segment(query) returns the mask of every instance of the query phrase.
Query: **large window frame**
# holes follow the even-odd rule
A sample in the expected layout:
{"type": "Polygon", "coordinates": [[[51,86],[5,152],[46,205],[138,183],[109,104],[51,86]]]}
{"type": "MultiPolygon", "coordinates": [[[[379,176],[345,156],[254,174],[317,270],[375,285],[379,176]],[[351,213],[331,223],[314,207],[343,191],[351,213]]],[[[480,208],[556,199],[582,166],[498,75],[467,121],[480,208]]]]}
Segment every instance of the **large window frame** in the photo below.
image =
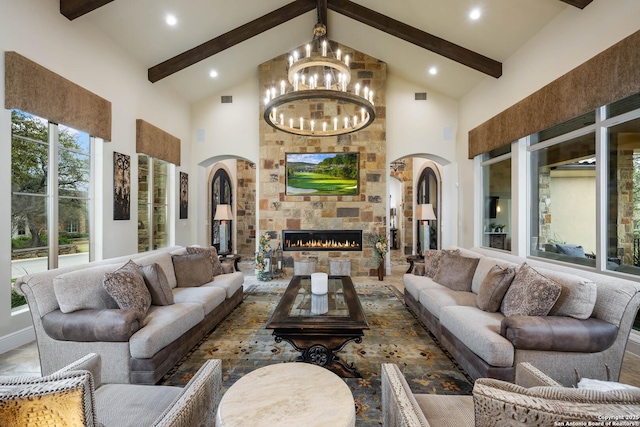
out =
{"type": "Polygon", "coordinates": [[[484,159],[480,162],[482,189],[481,230],[482,236],[480,240],[482,246],[485,247],[511,251],[512,224],[511,217],[511,206],[513,198],[513,183],[511,178],[513,169],[512,160],[512,144],[483,154],[484,159]],[[507,202],[505,197],[502,201],[496,195],[491,192],[490,184],[491,168],[504,162],[509,162],[509,201],[507,202]],[[499,218],[505,222],[497,222],[498,214],[501,214],[499,218]],[[495,213],[493,217],[490,215],[493,210],[495,213]]]}
{"type": "Polygon", "coordinates": [[[138,154],[138,252],[144,252],[170,246],[170,213],[169,209],[170,195],[170,178],[172,169],[170,163],[145,154],[138,154]]]}
{"type": "MultiPolygon", "coordinates": [[[[43,138],[39,139],[12,133],[12,180],[18,179],[12,185],[12,244],[14,236],[28,238],[33,242],[35,229],[30,228],[27,236],[26,221],[28,216],[16,210],[21,206],[20,199],[41,199],[43,208],[41,221],[46,228],[41,236],[38,230],[38,246],[30,246],[21,251],[35,251],[33,256],[27,264],[12,250],[12,280],[21,275],[38,271],[59,268],[61,261],[61,256],[70,253],[72,257],[65,257],[63,265],[71,265],[87,263],[95,259],[96,251],[96,227],[95,204],[97,155],[96,148],[100,139],[61,124],[57,124],[25,112],[12,110],[12,130],[14,126],[14,116],[26,122],[39,123],[47,131],[43,138]],[[28,168],[38,165],[29,163],[28,156],[20,155],[20,150],[34,150],[29,144],[38,144],[42,153],[47,155],[39,158],[43,182],[43,187],[39,189],[23,184],[18,171],[32,175],[28,168]],[[81,232],[82,236],[67,236],[67,225],[72,220],[76,226],[73,235],[81,232]],[[59,240],[62,236],[68,244],[66,248],[61,248],[59,240]],[[66,172],[59,173],[62,167],[66,172]],[[66,138],[60,137],[63,132],[66,138]],[[18,218],[25,215],[23,220],[18,218]],[[19,161],[14,156],[20,157],[19,161]]],[[[12,309],[19,309],[20,302],[14,302],[12,297],[12,309]]]]}

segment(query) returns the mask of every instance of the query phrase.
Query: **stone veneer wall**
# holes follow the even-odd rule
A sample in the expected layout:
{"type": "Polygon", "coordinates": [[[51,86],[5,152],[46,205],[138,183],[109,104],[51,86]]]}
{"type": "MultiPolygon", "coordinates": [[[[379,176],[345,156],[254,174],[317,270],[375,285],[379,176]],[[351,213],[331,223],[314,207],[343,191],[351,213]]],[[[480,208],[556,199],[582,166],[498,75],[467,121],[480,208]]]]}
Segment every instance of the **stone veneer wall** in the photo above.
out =
{"type": "Polygon", "coordinates": [[[256,237],[255,223],[256,217],[256,164],[243,160],[236,160],[237,167],[236,212],[236,216],[239,220],[235,223],[236,229],[236,249],[237,253],[243,256],[243,260],[248,259],[253,259],[256,246],[255,236],[256,237]]]}
{"type": "MultiPolygon", "coordinates": [[[[350,92],[357,81],[374,90],[374,103],[376,110],[376,118],[373,124],[361,131],[338,137],[303,137],[280,132],[270,127],[262,118],[264,105],[261,100],[259,113],[260,129],[259,218],[259,234],[270,233],[273,240],[271,246],[275,249],[281,241],[283,230],[307,230],[316,229],[331,230],[363,230],[363,252],[321,251],[288,251],[284,253],[287,277],[292,275],[293,259],[308,258],[317,259],[316,271],[329,272],[329,260],[333,258],[351,259],[351,276],[376,275],[377,262],[372,247],[366,241],[366,234],[373,231],[386,233],[387,194],[386,171],[386,64],[374,58],[331,41],[331,51],[340,50],[352,58],[350,92]],[[318,153],[322,152],[359,152],[359,194],[354,196],[286,196],[285,153],[318,153]]],[[[259,65],[259,81],[261,95],[272,86],[278,87],[281,80],[286,79],[287,53],[259,65]]],[[[315,111],[314,119],[322,120],[317,114],[322,112],[315,111]]],[[[304,48],[299,46],[298,51],[303,52],[304,48]]]]}
{"type": "Polygon", "coordinates": [[[412,255],[414,243],[413,238],[413,231],[415,224],[413,217],[414,184],[413,169],[413,157],[404,158],[405,162],[404,170],[395,171],[391,170],[390,174],[403,182],[402,189],[402,199],[398,210],[397,225],[402,220],[402,237],[398,236],[401,240],[401,249],[404,255],[412,255]]]}

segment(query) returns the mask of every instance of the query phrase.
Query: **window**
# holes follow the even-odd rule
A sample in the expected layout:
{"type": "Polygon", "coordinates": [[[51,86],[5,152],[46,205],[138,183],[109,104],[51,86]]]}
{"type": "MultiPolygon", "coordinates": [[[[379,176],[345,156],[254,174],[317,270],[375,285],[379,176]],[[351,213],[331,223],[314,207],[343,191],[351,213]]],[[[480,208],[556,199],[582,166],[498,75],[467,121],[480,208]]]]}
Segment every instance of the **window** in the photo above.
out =
{"type": "Polygon", "coordinates": [[[606,269],[620,271],[631,274],[640,275],[640,117],[609,127],[607,133],[609,144],[608,192],[607,244],[607,255],[606,269]]]}
{"type": "Polygon", "coordinates": [[[536,145],[531,154],[531,236],[535,243],[537,237],[537,246],[532,251],[533,255],[584,265],[595,266],[596,242],[596,155],[595,131],[589,130],[580,135],[566,138],[560,137],[549,141],[549,143],[536,145]]]}
{"type": "Polygon", "coordinates": [[[89,224],[91,151],[92,139],[87,134],[65,126],[47,122],[47,120],[13,109],[12,114],[12,197],[11,201],[12,235],[12,279],[25,274],[57,267],[63,258],[66,266],[89,262],[90,234],[89,224]],[[73,223],[73,229],[68,227],[73,223]]]}
{"type": "Polygon", "coordinates": [[[232,221],[226,221],[226,224],[221,224],[222,221],[214,220],[216,209],[219,204],[223,204],[232,205],[232,191],[231,180],[227,172],[223,169],[218,169],[215,173],[211,185],[211,222],[212,226],[211,231],[211,243],[220,252],[220,239],[223,234],[227,240],[226,244],[227,252],[233,252],[231,233],[227,230],[231,230],[232,221]],[[226,227],[227,232],[221,234],[221,227],[226,227]]]}
{"type": "Polygon", "coordinates": [[[505,250],[511,250],[511,144],[484,154],[485,159],[482,163],[483,203],[483,229],[482,246],[505,250]]]}
{"type": "Polygon", "coordinates": [[[438,249],[438,229],[439,231],[438,218],[439,209],[438,202],[438,181],[436,173],[432,167],[426,167],[422,172],[417,182],[416,201],[416,205],[431,204],[437,219],[426,221],[416,220],[417,232],[417,253],[423,253],[423,250],[434,249],[438,249]],[[422,243],[428,240],[428,247],[422,243]]]}
{"type": "Polygon", "coordinates": [[[138,251],[143,252],[168,246],[167,222],[168,206],[168,189],[167,185],[168,171],[168,163],[145,155],[138,155],[138,251]]]}

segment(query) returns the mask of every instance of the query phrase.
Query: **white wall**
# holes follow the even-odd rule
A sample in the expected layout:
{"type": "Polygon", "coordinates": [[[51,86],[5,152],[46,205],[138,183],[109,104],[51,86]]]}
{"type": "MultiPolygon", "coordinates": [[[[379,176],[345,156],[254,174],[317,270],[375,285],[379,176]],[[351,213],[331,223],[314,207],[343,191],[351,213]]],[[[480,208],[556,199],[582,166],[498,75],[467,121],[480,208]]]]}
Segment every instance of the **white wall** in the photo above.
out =
{"type": "MultiPolygon", "coordinates": [[[[468,132],[492,117],[626,37],[640,29],[640,0],[595,0],[583,10],[573,7],[569,7],[514,54],[503,63],[503,76],[498,79],[488,77],[473,91],[460,101],[460,125],[457,140],[456,156],[460,172],[460,211],[468,214],[461,214],[458,232],[461,246],[468,247],[473,245],[475,235],[473,210],[474,191],[482,191],[474,179],[473,161],[468,159],[468,132]]],[[[513,224],[512,230],[517,230],[517,224],[513,224]]]]}
{"type": "MultiPolygon", "coordinates": [[[[192,241],[204,244],[209,243],[208,197],[204,196],[210,192],[208,184],[211,167],[215,162],[237,157],[246,159],[258,165],[255,173],[259,172],[259,99],[257,69],[255,77],[248,80],[219,94],[214,95],[192,105],[191,110],[192,149],[191,160],[197,181],[190,192],[190,202],[194,200],[196,225],[193,229],[192,241]],[[232,97],[233,103],[220,103],[223,95],[232,97]]],[[[229,168],[235,175],[235,168],[229,168]]]]}
{"type": "Polygon", "coordinates": [[[431,159],[440,164],[444,164],[455,161],[456,135],[458,128],[458,102],[452,99],[408,82],[390,72],[388,76],[386,97],[387,103],[386,113],[387,127],[387,157],[389,161],[416,154],[429,154],[431,159]],[[415,93],[427,92],[427,101],[415,101],[415,93]]]}
{"type": "MultiPolygon", "coordinates": [[[[114,151],[130,155],[132,159],[132,182],[137,182],[137,166],[135,148],[135,120],[141,118],[180,138],[182,142],[182,166],[174,170],[189,172],[190,156],[189,143],[189,106],[181,97],[159,84],[152,84],[148,81],[146,68],[92,28],[88,20],[69,21],[59,13],[59,1],[22,1],[0,0],[0,48],[2,52],[0,59],[0,79],[4,82],[4,51],[14,51],[112,102],[112,142],[104,143],[102,187],[104,203],[98,202],[104,222],[97,241],[103,241],[102,256],[106,258],[137,252],[137,186],[132,187],[131,221],[113,221],[113,172],[112,160],[114,151]]],[[[6,285],[0,286],[0,353],[21,340],[27,335],[20,332],[31,325],[30,315],[25,312],[11,316],[10,303],[10,249],[11,225],[9,204],[5,203],[5,208],[0,211],[0,241],[5,243],[0,247],[0,280],[6,285]]],[[[2,108],[0,114],[0,188],[6,199],[11,193],[11,168],[10,111],[2,108]]],[[[189,236],[191,218],[176,229],[175,241],[183,241],[183,235],[189,236]]],[[[177,204],[178,192],[174,187],[172,203],[177,204]]],[[[4,99],[4,83],[0,87],[0,99],[4,99]]]]}

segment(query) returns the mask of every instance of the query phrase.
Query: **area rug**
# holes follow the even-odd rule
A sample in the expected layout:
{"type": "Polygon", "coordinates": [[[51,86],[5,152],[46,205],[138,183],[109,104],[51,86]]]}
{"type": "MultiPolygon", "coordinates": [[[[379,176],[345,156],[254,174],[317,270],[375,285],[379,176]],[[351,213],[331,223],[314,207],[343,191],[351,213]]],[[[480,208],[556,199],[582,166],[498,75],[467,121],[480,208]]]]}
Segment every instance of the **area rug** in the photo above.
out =
{"type": "MultiPolygon", "coordinates": [[[[349,342],[339,354],[340,358],[347,363],[354,363],[363,378],[343,379],[351,389],[356,402],[357,426],[378,426],[382,424],[380,369],[381,363],[397,363],[414,393],[455,394],[471,394],[472,382],[426,329],[405,307],[402,293],[392,286],[377,284],[356,284],[356,289],[371,329],[366,332],[361,344],[349,342]]],[[[230,314],[162,379],[161,384],[184,386],[206,359],[222,359],[223,392],[245,374],[260,367],[276,363],[293,362],[299,354],[286,342],[276,343],[271,330],[265,330],[265,325],[287,286],[285,281],[262,283],[246,277],[244,301],[230,314]]]]}

